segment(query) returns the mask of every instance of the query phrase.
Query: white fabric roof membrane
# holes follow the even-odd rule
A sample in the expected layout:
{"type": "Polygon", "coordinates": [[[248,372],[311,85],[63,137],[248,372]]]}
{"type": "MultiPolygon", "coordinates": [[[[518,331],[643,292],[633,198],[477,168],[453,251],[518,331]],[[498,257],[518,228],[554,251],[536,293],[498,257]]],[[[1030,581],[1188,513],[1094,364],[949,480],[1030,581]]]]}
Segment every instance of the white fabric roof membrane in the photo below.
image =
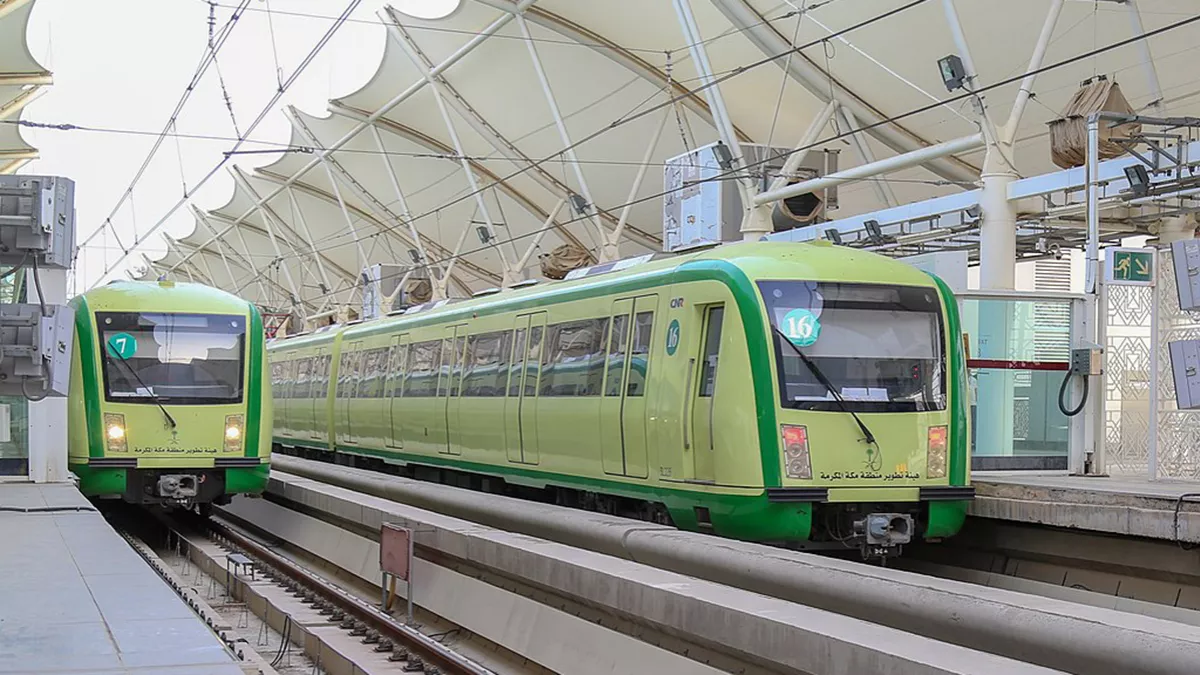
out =
{"type": "MultiPolygon", "coordinates": [[[[26,40],[26,31],[29,17],[34,4],[33,0],[0,0],[0,121],[18,120],[21,110],[38,95],[51,80],[51,75],[30,54],[26,40]]],[[[36,150],[25,142],[15,124],[0,124],[0,174],[12,173],[37,156],[36,150]]]]}
{"type": "MultiPolygon", "coordinates": [[[[324,117],[292,110],[293,144],[317,152],[284,154],[276,163],[247,173],[226,205],[197,217],[196,229],[143,271],[193,278],[238,291],[266,306],[312,314],[356,299],[356,276],[367,263],[407,264],[418,249],[455,296],[499,285],[534,242],[522,274],[538,277],[537,255],[563,243],[579,243],[598,255],[602,239],[626,219],[618,251],[624,257],[661,249],[663,161],[718,139],[705,93],[687,94],[701,83],[671,0],[526,0],[518,5],[508,0],[465,0],[443,19],[423,20],[389,9],[384,13],[387,46],[377,72],[360,90],[331,102],[324,117]],[[583,218],[566,203],[540,242],[535,238],[559,202],[572,194],[585,195],[596,210],[583,218]],[[478,228],[491,228],[493,241],[482,244],[478,228]],[[646,156],[645,180],[631,192],[646,156]]],[[[948,96],[936,60],[958,52],[941,2],[873,1],[689,0],[714,73],[730,117],[741,140],[792,148],[833,94],[867,130],[867,146],[877,159],[978,132],[969,100],[908,114],[948,96]],[[829,35],[893,10],[897,13],[823,42],[829,35]],[[807,43],[817,43],[790,57],[753,65],[807,43]]],[[[1084,79],[1100,73],[1116,79],[1137,109],[1156,99],[1137,43],[1041,73],[1016,135],[1015,166],[1022,177],[1052,171],[1045,128],[1084,79]]],[[[957,1],[959,16],[981,87],[1023,74],[1053,0],[957,1]]],[[[1126,4],[1067,1],[1046,53],[1046,66],[1133,36],[1126,4]]],[[[1194,50],[1200,47],[1200,23],[1149,40],[1166,113],[1200,115],[1194,50]]],[[[900,204],[955,192],[978,183],[981,151],[889,175],[886,182],[900,204]]],[[[1195,14],[1192,0],[1137,0],[1146,32],[1195,14]]],[[[869,182],[842,187],[838,218],[889,206],[869,182]]],[[[1006,121],[1020,85],[1016,81],[984,93],[989,114],[998,125],[1006,121]]],[[[864,162],[846,138],[822,146],[841,149],[842,168],[864,162]]],[[[817,137],[826,140],[847,128],[839,119],[817,137]]]]}

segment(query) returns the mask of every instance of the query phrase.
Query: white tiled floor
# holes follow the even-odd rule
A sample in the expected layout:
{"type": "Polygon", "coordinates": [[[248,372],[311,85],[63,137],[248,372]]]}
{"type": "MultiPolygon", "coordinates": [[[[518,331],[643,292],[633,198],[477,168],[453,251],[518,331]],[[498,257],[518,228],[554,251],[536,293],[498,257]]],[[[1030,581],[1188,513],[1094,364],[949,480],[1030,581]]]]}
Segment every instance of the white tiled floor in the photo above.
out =
{"type": "Polygon", "coordinates": [[[90,509],[90,505],[73,486],[0,482],[0,673],[44,674],[73,672],[103,675],[169,672],[178,675],[236,675],[242,672],[214,634],[111,528],[101,515],[91,510],[44,510],[53,509],[90,509]]]}

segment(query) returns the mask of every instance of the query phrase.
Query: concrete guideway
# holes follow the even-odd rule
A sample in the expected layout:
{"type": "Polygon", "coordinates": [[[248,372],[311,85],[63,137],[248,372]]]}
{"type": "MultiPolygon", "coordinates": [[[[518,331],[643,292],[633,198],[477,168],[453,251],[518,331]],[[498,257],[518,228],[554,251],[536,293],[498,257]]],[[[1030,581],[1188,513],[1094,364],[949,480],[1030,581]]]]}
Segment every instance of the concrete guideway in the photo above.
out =
{"type": "MultiPolygon", "coordinates": [[[[495,496],[360,470],[276,455],[278,469],[504,529],[585,548],[903,630],[920,632],[928,637],[1075,673],[1193,673],[1200,658],[1200,636],[1192,626],[1057,600],[852,563],[760,545],[731,541],[603,515],[495,496]]],[[[284,497],[295,478],[275,472],[269,490],[284,497]]]]}
{"type": "MultiPolygon", "coordinates": [[[[417,604],[551,669],[576,674],[628,672],[716,673],[722,661],[745,672],[840,673],[1048,673],[1057,671],[953,645],[861,620],[522,534],[503,531],[331,485],[276,472],[272,479],[272,494],[371,531],[387,521],[415,528],[418,545],[428,553],[416,561],[414,593],[417,604]],[[561,598],[568,598],[638,626],[637,633],[645,638],[649,629],[701,647],[688,653],[709,665],[670,651],[459,572],[445,561],[462,561],[561,598]],[[707,649],[722,656],[716,660],[702,656],[707,649]]],[[[378,584],[378,542],[271,501],[238,499],[224,511],[333,563],[364,580],[378,584]]]]}

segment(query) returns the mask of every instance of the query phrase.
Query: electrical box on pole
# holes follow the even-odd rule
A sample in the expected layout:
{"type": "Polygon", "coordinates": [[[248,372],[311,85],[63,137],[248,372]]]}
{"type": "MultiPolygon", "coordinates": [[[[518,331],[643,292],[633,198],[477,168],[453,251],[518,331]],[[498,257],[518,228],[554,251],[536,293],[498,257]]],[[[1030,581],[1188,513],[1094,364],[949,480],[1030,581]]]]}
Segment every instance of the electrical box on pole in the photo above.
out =
{"type": "Polygon", "coordinates": [[[1200,408],[1200,340],[1182,340],[1168,343],[1176,393],[1177,407],[1182,410],[1187,410],[1200,408]]]}
{"type": "Polygon", "coordinates": [[[49,302],[42,292],[42,272],[49,270],[68,270],[72,265],[75,249],[74,182],[66,178],[47,176],[0,176],[0,278],[11,279],[9,297],[0,296],[0,396],[24,396],[32,400],[67,395],[74,326],[72,310],[65,305],[49,302]]]}
{"type": "Polygon", "coordinates": [[[1200,311],[1200,240],[1193,239],[1176,240],[1172,245],[1172,252],[1180,309],[1184,311],[1200,311]]]}

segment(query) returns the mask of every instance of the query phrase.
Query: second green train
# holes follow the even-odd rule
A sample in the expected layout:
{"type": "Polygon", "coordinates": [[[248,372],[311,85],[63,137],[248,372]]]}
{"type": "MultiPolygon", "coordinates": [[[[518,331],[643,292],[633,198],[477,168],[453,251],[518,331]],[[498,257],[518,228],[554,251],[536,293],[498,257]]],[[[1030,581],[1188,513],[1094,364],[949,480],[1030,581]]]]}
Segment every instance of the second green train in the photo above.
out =
{"type": "Polygon", "coordinates": [[[807,548],[857,548],[867,558],[893,556],[910,540],[949,537],[961,528],[970,498],[966,370],[956,302],[945,283],[910,266],[875,254],[820,243],[735,243],[700,252],[597,266],[570,279],[458,301],[431,303],[391,316],[274,341],[268,346],[275,414],[275,445],[291,453],[383,467],[406,475],[669,523],[730,537],[807,548]]]}

